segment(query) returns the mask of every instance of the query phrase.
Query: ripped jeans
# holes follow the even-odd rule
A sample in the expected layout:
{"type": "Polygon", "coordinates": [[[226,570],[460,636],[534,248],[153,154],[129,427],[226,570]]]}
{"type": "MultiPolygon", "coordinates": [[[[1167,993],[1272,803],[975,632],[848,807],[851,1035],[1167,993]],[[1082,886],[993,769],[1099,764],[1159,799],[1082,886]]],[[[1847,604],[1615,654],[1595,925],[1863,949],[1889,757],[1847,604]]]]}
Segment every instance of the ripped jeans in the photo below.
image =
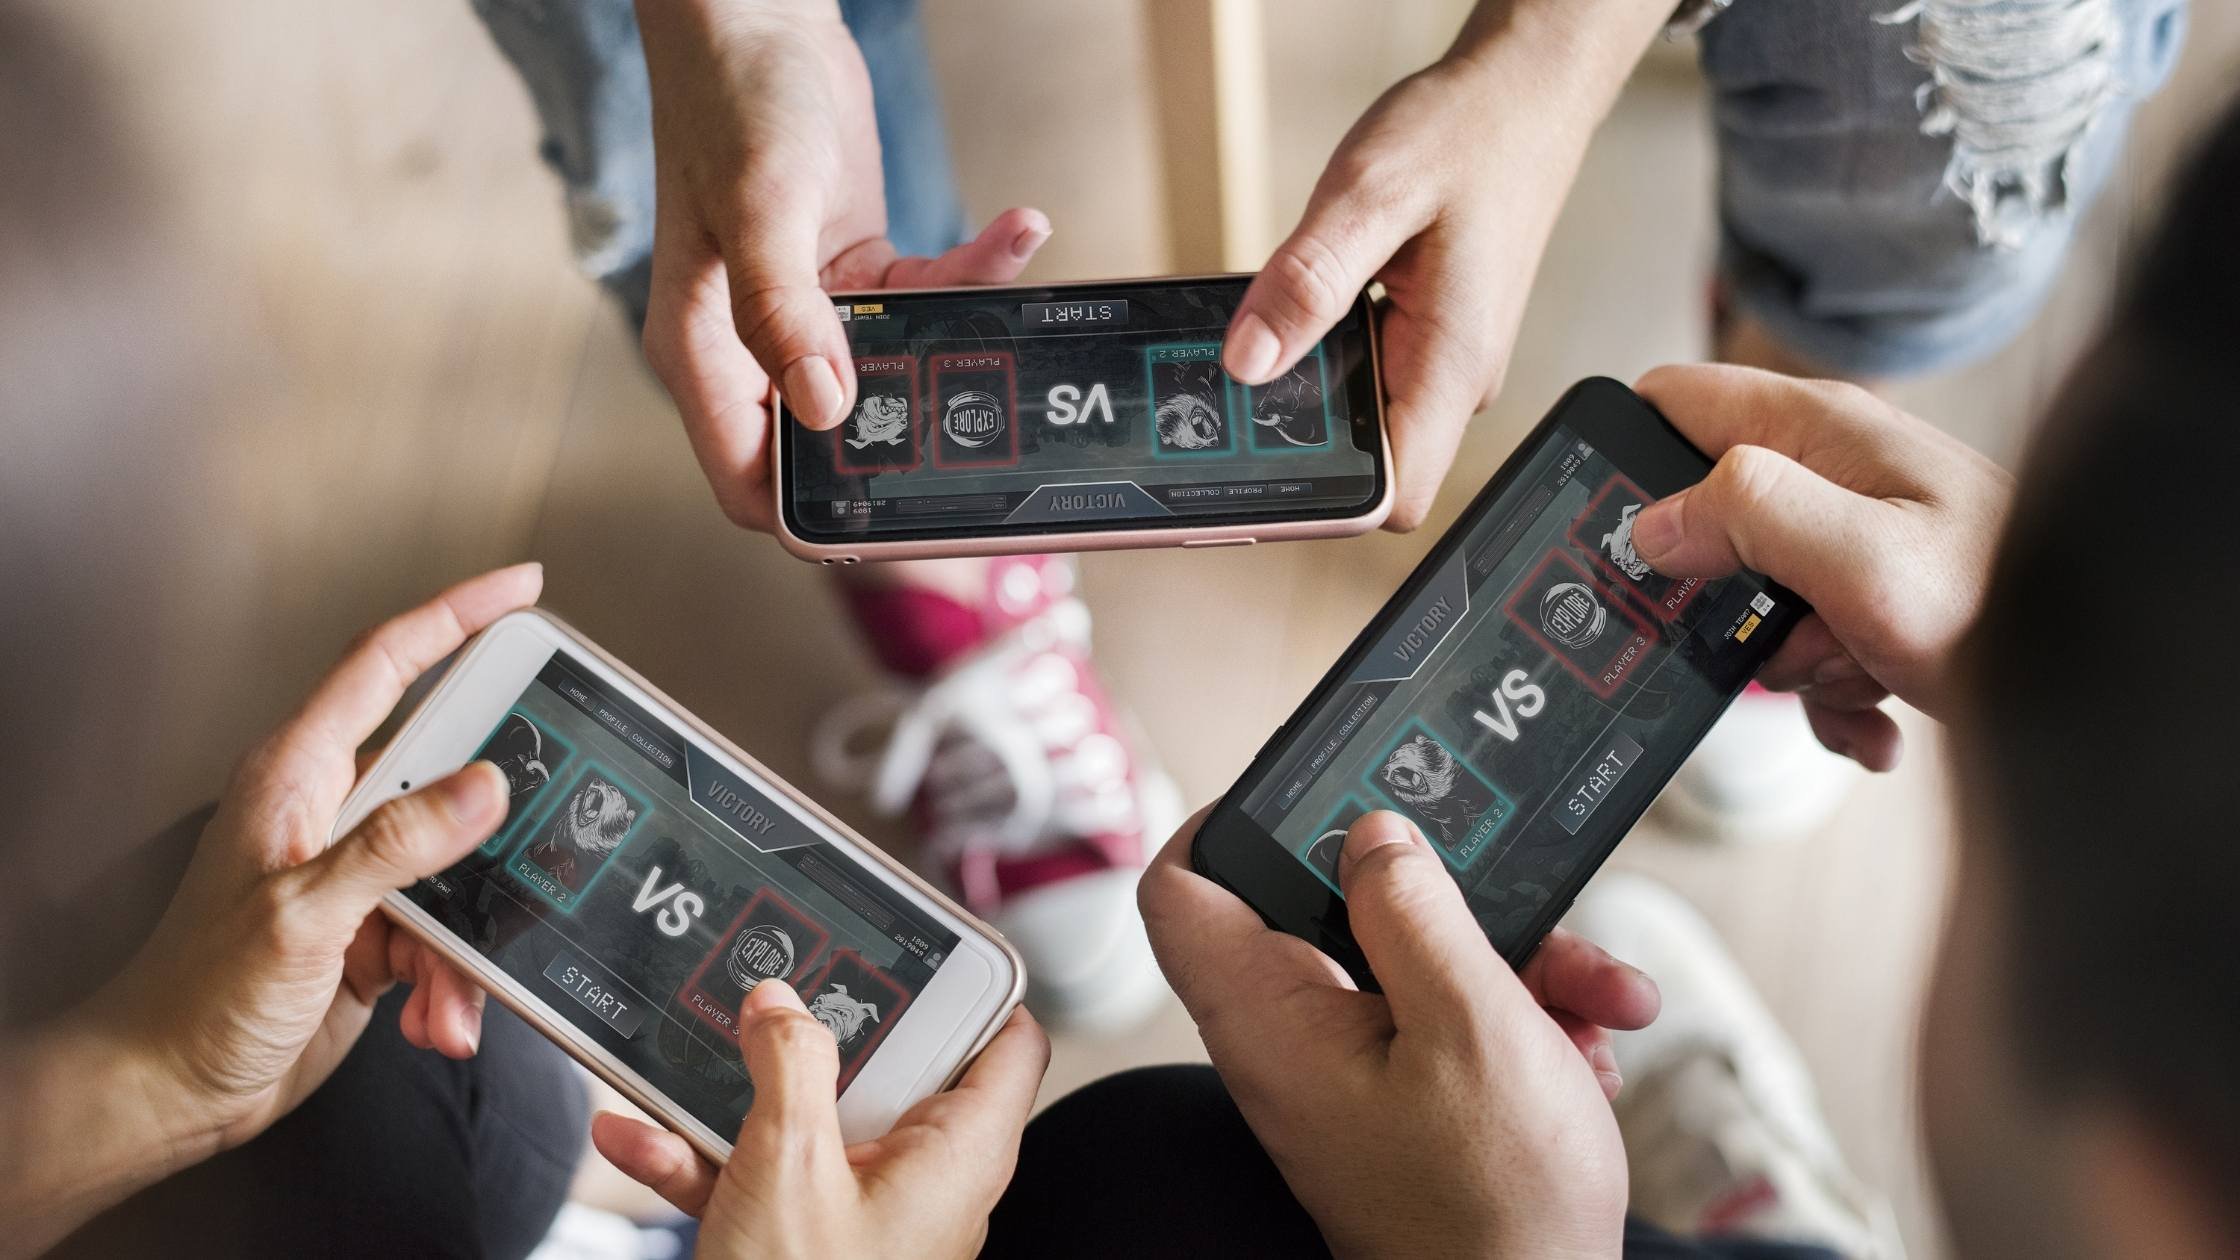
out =
{"type": "Polygon", "coordinates": [[[2079,218],[2116,168],[2133,108],[2165,81],[2183,38],[2186,0],[1911,0],[1738,0],[1701,31],[1701,64],[1711,85],[1718,141],[1722,287],[1731,302],[1800,356],[1848,377],[1894,377],[1953,367],[1995,352],[2028,326],[2056,279],[2079,218]]]}
{"type": "MultiPolygon", "coordinates": [[[[2080,216],[2116,166],[2133,107],[2165,79],[2183,36],[2185,0],[1738,0],[1701,30],[1701,63],[1711,86],[1718,143],[1722,292],[1801,356],[1845,376],[1899,376],[1954,366],[1997,350],[2027,325],[2053,283],[2080,216]]],[[[629,0],[472,0],[530,89],[545,128],[544,155],[563,180],[580,261],[642,319],[652,236],[653,160],[646,73],[629,0]]],[[[915,0],[841,0],[872,76],[893,241],[906,253],[936,252],[963,239],[964,226],[915,0]]]]}

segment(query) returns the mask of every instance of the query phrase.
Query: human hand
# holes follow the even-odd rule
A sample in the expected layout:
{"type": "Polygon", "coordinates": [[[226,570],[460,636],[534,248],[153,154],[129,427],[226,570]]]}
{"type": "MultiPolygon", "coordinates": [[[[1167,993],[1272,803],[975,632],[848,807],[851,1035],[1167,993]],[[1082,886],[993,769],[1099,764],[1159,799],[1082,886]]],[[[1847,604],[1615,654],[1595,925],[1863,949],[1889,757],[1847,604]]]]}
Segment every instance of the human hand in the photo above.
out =
{"type": "Polygon", "coordinates": [[[1557,930],[1519,974],[1494,953],[1439,858],[1403,818],[1380,810],[1354,823],[1342,852],[1339,872],[1354,933],[1385,993],[1360,993],[1336,964],[1304,940],[1267,928],[1252,908],[1190,868],[1188,854],[1203,813],[1174,836],[1144,877],[1139,899],[1161,967],[1197,1024],[1211,1058],[1251,1127],[1334,1251],[1341,1255],[1615,1255],[1627,1196],[1625,1158],[1608,1101],[1619,1084],[1605,1028],[1642,1028],[1657,1014],[1657,991],[1646,977],[1573,934],[1557,930]]]}
{"type": "Polygon", "coordinates": [[[121,972],[80,1005],[16,1038],[0,1038],[0,1216],[15,1227],[0,1235],[0,1255],[37,1254],[99,1211],[162,1177],[255,1136],[325,1080],[363,1031],[375,1001],[398,979],[415,985],[401,1018],[407,1040],[457,1057],[471,1056],[478,1044],[483,994],[413,937],[394,929],[377,908],[385,894],[448,866],[491,833],[505,814],[506,789],[498,769],[480,762],[376,809],[345,837],[328,846],[339,810],[358,777],[356,754],[418,675],[498,616],[536,600],[542,569],[532,563],[467,580],[361,638],[290,720],[242,760],[153,934],[121,972]]]}
{"type": "Polygon", "coordinates": [[[650,75],[656,154],[656,230],[643,353],[681,412],[691,444],[723,510],[737,525],[768,530],[773,520],[770,384],[774,378],[787,405],[810,428],[827,431],[841,423],[856,397],[853,358],[827,291],[1004,283],[1014,279],[1051,232],[1040,212],[1015,208],[997,216],[975,240],[934,258],[899,257],[888,239],[880,155],[866,65],[832,0],[638,0],[637,11],[650,75]]]}
{"type": "Polygon", "coordinates": [[[2013,491],[2012,476],[1966,444],[1854,386],[1728,366],[1659,367],[1635,387],[1716,463],[1704,482],[1643,509],[1634,521],[1633,540],[1638,556],[1669,576],[1719,577],[1748,566],[1787,586],[1814,606],[1759,674],[1764,686],[1798,692],[1820,742],[1876,771],[1895,767],[1902,749],[1901,732],[1879,704],[1892,694],[1940,719],[1951,712],[1956,691],[1956,648],[1976,616],[2013,491]]]}
{"type": "Polygon", "coordinates": [[[841,1138],[836,1101],[838,1054],[832,1034],[808,1014],[793,989],[773,979],[751,989],[744,1004],[740,1042],[755,1095],[728,1162],[720,1171],[703,1162],[676,1134],[608,1112],[594,1118],[593,1143],[611,1163],[702,1222],[697,1254],[708,1257],[974,1256],[985,1239],[988,1216],[1012,1175],[1021,1135],[1050,1055],[1046,1037],[1024,1008],[1017,1010],[952,1089],[918,1103],[885,1136],[847,1147],[841,1138]]]}
{"type": "Polygon", "coordinates": [[[415,986],[401,1017],[408,1041],[463,1059],[478,1047],[483,992],[377,911],[384,895],[452,864],[490,834],[504,815],[507,789],[496,767],[480,762],[374,809],[348,836],[328,846],[339,810],[358,778],[357,752],[421,674],[498,616],[534,602],[541,587],[541,567],[530,563],[472,578],[366,634],[319,684],[296,714],[242,760],[198,843],[178,891],[146,945],[73,1016],[153,1068],[146,1083],[155,1131],[195,1158],[247,1141],[325,1080],[362,1031],[378,998],[399,979],[415,986]]]}
{"type": "Polygon", "coordinates": [[[1224,341],[1223,364],[1232,377],[1256,385],[1284,373],[1322,338],[1373,280],[1385,287],[1378,334],[1396,493],[1387,528],[1406,532],[1425,521],[1470,418],[1498,393],[1534,272],[1591,135],[1651,35],[1672,9],[1670,0],[1564,0],[1556,4],[1484,0],[1447,56],[1387,91],[1343,138],[1315,187],[1298,227],[1273,253],[1240,302],[1224,341]]]}

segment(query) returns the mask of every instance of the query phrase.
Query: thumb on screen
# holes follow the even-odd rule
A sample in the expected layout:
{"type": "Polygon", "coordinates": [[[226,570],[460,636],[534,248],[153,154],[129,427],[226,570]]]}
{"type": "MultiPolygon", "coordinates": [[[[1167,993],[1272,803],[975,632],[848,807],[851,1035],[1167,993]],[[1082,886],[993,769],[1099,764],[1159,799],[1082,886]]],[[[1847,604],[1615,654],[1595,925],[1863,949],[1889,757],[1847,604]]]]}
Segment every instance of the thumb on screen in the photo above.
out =
{"type": "Polygon", "coordinates": [[[1348,311],[1356,298],[1407,239],[1414,226],[1373,204],[1351,189],[1328,194],[1318,192],[1296,230],[1275,250],[1240,300],[1223,343],[1222,362],[1229,375],[1249,384],[1263,384],[1297,363],[1348,311]]]}
{"type": "Polygon", "coordinates": [[[1460,889],[1426,839],[1408,820],[1391,811],[1374,811],[1353,823],[1341,852],[1340,877],[1352,932],[1391,1006],[1395,1025],[1403,1031],[1427,1031],[1457,1026],[1507,987],[1523,995],[1522,984],[1495,952],[1466,905],[1460,889]]]}
{"type": "Polygon", "coordinates": [[[810,429],[832,429],[844,419],[855,389],[851,350],[818,271],[818,229],[806,205],[788,206],[768,204],[726,237],[722,248],[734,324],[739,338],[778,389],[784,404],[810,429]]]}
{"type": "Polygon", "coordinates": [[[478,760],[444,778],[378,806],[345,837],[314,859],[307,870],[307,896],[322,904],[323,918],[338,930],[352,933],[386,894],[446,868],[491,834],[506,815],[506,781],[496,765],[478,760]]]}
{"type": "Polygon", "coordinates": [[[736,1144],[765,1160],[784,1155],[817,1159],[843,1151],[837,1111],[838,1046],[833,1034],[807,1011],[798,994],[782,980],[762,980],[748,994],[743,1007],[740,1045],[755,1095],[736,1144]]]}

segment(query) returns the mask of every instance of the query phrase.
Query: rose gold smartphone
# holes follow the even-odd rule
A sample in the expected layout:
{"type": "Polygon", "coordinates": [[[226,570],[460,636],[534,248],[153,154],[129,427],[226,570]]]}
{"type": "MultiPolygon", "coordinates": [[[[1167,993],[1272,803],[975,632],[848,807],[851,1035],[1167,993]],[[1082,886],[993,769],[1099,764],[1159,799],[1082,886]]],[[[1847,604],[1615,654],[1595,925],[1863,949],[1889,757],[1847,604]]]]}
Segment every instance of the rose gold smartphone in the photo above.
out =
{"type": "Polygon", "coordinates": [[[778,417],[777,534],[789,552],[825,563],[1158,546],[1214,546],[1357,534],[1382,524],[1392,501],[1373,316],[1366,294],[1301,362],[1263,387],[1235,382],[1219,366],[1221,341],[1251,276],[1227,275],[1008,287],[836,294],[833,301],[851,343],[858,399],[838,429],[813,433],[781,408],[778,417]]]}
{"type": "Polygon", "coordinates": [[[909,1106],[948,1085],[998,1028],[1023,995],[1023,965],[1004,940],[550,614],[529,609],[500,619],[475,639],[357,786],[335,830],[342,837],[379,803],[482,758],[506,774],[511,799],[505,822],[478,850],[450,869],[390,896],[384,909],[571,1055],[720,1163],[754,1096],[738,1043],[738,1014],[747,990],[767,977],[790,982],[841,1046],[839,1115],[849,1142],[882,1135],[909,1106]]]}

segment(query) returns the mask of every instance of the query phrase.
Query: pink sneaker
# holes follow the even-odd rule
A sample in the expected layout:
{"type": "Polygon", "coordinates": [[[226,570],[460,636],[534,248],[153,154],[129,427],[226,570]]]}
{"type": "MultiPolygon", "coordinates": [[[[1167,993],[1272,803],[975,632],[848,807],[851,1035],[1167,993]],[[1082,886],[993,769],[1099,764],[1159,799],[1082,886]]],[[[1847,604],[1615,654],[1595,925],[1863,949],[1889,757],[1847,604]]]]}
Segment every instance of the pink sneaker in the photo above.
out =
{"type": "Polygon", "coordinates": [[[920,588],[851,588],[848,596],[883,660],[911,682],[851,699],[821,722],[811,749],[820,774],[837,785],[868,792],[874,808],[891,815],[909,810],[921,839],[920,864],[967,906],[1003,932],[1027,959],[1030,1005],[1050,1024],[1105,1031],[1144,1017],[1166,991],[1135,906],[1135,887],[1150,853],[1182,820],[1179,793],[1145,757],[1142,740],[1098,684],[1089,653],[1089,611],[1075,596],[1072,563],[1054,556],[995,560],[986,604],[976,610],[920,588]],[[862,745],[883,735],[884,746],[869,752],[862,745]]]}

